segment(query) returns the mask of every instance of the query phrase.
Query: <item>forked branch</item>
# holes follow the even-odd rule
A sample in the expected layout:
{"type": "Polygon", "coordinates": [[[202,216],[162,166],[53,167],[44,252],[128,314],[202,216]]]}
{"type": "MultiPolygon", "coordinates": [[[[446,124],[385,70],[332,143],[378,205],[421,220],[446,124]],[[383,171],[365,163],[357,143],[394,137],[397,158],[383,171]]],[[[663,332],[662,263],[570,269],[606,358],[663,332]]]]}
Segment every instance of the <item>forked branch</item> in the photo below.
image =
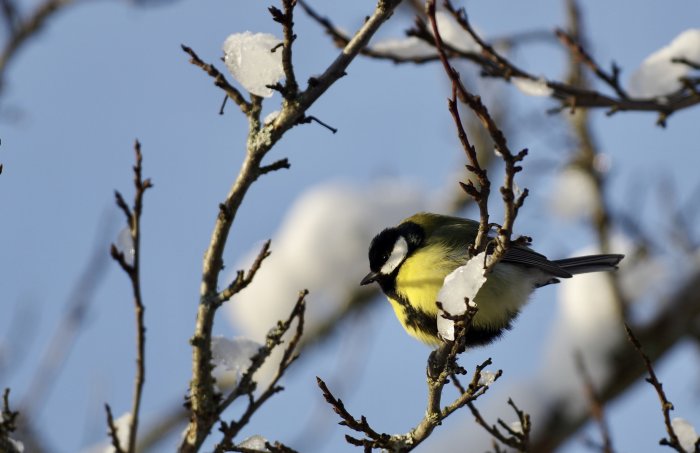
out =
{"type": "Polygon", "coordinates": [[[248,119],[249,129],[245,157],[237,178],[219,209],[209,245],[205,253],[196,326],[191,342],[193,350],[192,379],[190,385],[190,400],[191,416],[180,452],[197,452],[219,418],[219,405],[211,373],[211,336],[216,311],[235,290],[246,283],[246,277],[240,274],[228,288],[221,292],[216,288],[223,268],[223,254],[230,230],[247,191],[260,176],[271,171],[290,167],[286,159],[267,165],[262,163],[268,152],[289,129],[305,121],[308,109],[329,87],[344,75],[348,66],[369,41],[371,37],[390,16],[401,0],[379,0],[374,11],[334,60],[321,75],[310,80],[306,89],[298,91],[292,65],[292,44],[295,38],[293,27],[293,12],[296,2],[292,0],[283,0],[281,9],[272,8],[273,19],[282,25],[284,37],[283,51],[283,64],[287,80],[282,90],[284,99],[280,113],[270,123],[262,124],[260,117],[262,98],[253,95],[248,103],[226,80],[224,76],[211,65],[204,64],[190,48],[182,47],[192,59],[192,63],[205,70],[215,81],[239,106],[248,119]]]}
{"type": "MultiPolygon", "coordinates": [[[[492,139],[496,150],[505,163],[505,174],[504,183],[500,190],[504,204],[504,223],[498,229],[496,244],[487,264],[487,272],[495,266],[505,254],[509,247],[515,219],[519,210],[528,194],[528,189],[516,194],[514,179],[516,174],[523,169],[519,164],[527,154],[526,148],[517,153],[511,152],[504,134],[498,126],[479,97],[473,94],[465,87],[457,70],[451,65],[437,24],[435,0],[427,0],[426,5],[426,14],[431,25],[434,43],[443,66],[452,84],[452,97],[449,102],[449,108],[455,123],[459,137],[469,161],[468,169],[474,174],[481,187],[477,188],[470,181],[461,185],[475,200],[480,208],[480,224],[472,253],[484,251],[489,240],[488,235],[490,228],[488,209],[488,198],[490,191],[490,184],[486,172],[478,162],[477,155],[464,130],[456,103],[458,99],[469,107],[479,120],[492,139]]],[[[452,6],[448,4],[448,9],[452,6]]]]}
{"type": "MultiPolygon", "coordinates": [[[[128,441],[127,446],[120,446],[118,438],[113,432],[112,439],[116,450],[131,453],[135,452],[139,418],[143,387],[145,380],[145,327],[144,314],[145,308],[142,300],[140,274],[140,258],[141,216],[143,208],[143,198],[146,191],[153,186],[150,179],[143,179],[142,172],[142,156],[140,143],[136,141],[134,146],[136,163],[133,168],[135,193],[133,206],[129,207],[121,194],[117,190],[115,193],[116,203],[123,212],[126,218],[131,243],[126,252],[119,250],[115,244],[110,247],[111,255],[129,277],[132,288],[136,321],[137,345],[136,372],[132,402],[128,441]]],[[[111,412],[107,405],[110,430],[112,432],[111,412]]]]}
{"type": "MultiPolygon", "coordinates": [[[[473,402],[487,391],[491,382],[482,381],[482,373],[486,367],[492,364],[491,358],[477,366],[469,385],[465,388],[458,384],[456,376],[466,374],[466,370],[457,364],[457,356],[464,348],[464,339],[477,310],[475,306],[467,304],[467,310],[463,315],[453,316],[446,313],[444,315],[455,322],[455,341],[444,343],[430,355],[426,369],[428,390],[426,414],[411,430],[404,434],[389,434],[378,431],[372,427],[366,417],[355,418],[346,408],[342,400],[334,396],[324,381],[317,377],[317,382],[327,402],[341,418],[341,424],[360,434],[361,437],[346,435],[346,441],[353,445],[362,447],[367,451],[374,449],[381,449],[393,452],[407,452],[413,450],[430,436],[434,430],[446,418],[459,409],[473,402]],[[461,394],[446,406],[442,406],[441,400],[444,388],[451,379],[456,382],[461,394]]],[[[502,375],[500,369],[494,376],[494,381],[502,375]]]]}

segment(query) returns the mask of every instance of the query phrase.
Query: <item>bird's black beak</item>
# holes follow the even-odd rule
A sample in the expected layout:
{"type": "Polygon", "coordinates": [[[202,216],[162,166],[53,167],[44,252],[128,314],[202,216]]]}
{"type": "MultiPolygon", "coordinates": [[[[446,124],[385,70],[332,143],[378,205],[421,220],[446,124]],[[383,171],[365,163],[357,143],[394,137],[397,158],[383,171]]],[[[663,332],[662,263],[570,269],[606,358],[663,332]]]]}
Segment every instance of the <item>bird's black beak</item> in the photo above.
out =
{"type": "Polygon", "coordinates": [[[370,272],[361,280],[360,285],[363,286],[371,283],[376,281],[380,273],[376,272],[370,272]]]}

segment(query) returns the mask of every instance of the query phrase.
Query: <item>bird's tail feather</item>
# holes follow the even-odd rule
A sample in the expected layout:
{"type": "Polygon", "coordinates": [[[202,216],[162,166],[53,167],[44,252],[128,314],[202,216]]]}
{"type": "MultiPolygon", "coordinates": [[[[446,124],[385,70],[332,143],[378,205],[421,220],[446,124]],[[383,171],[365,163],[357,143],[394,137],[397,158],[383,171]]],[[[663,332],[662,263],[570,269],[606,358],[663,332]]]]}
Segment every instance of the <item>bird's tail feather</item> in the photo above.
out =
{"type": "Polygon", "coordinates": [[[607,271],[617,269],[617,265],[625,255],[617,254],[600,254],[598,255],[593,255],[576,257],[552,261],[557,265],[572,274],[579,274],[592,272],[607,271]]]}

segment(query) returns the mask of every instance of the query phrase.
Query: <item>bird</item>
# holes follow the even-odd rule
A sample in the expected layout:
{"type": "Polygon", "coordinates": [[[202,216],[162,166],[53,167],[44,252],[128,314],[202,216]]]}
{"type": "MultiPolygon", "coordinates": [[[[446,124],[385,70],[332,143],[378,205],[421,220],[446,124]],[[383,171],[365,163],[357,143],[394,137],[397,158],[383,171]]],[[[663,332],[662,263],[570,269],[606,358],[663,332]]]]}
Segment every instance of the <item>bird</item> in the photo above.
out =
{"type": "MultiPolygon", "coordinates": [[[[375,236],[368,249],[370,272],[360,281],[361,286],[376,282],[387,297],[400,323],[409,335],[431,346],[439,346],[444,341],[438,336],[437,319],[439,310],[436,299],[446,276],[469,260],[469,247],[476,239],[479,223],[473,220],[439,214],[420,212],[404,220],[396,226],[385,229],[375,236]]],[[[559,278],[569,278],[577,274],[615,270],[624,256],[620,254],[600,254],[552,260],[524,245],[512,242],[501,261],[496,264],[473,300],[478,308],[464,337],[465,347],[475,347],[490,344],[512,328],[513,322],[536,288],[559,282],[559,278]]]]}

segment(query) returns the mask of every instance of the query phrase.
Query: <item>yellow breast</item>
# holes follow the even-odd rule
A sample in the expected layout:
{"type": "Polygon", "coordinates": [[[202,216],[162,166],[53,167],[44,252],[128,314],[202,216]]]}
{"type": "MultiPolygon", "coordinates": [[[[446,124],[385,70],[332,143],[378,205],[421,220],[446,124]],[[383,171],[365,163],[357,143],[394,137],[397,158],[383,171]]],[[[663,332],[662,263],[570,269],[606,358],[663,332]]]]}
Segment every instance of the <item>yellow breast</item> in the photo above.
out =
{"type": "Polygon", "coordinates": [[[396,289],[398,294],[409,300],[414,307],[433,316],[437,315],[436,299],[446,276],[462,263],[445,259],[447,251],[444,247],[437,245],[426,247],[419,250],[406,260],[402,265],[396,279],[396,289]]]}
{"type": "MultiPolygon", "coordinates": [[[[432,346],[437,346],[441,341],[433,332],[420,328],[420,326],[410,322],[409,317],[405,308],[401,303],[389,297],[389,302],[390,302],[398,320],[408,334],[422,342],[432,346]]],[[[430,318],[431,320],[437,318],[430,318]]]]}
{"type": "Polygon", "coordinates": [[[440,343],[440,339],[435,335],[437,312],[436,298],[443,283],[445,276],[461,264],[445,259],[446,251],[442,246],[432,246],[418,250],[403,263],[396,278],[396,292],[404,301],[410,301],[411,308],[405,307],[402,302],[389,298],[390,302],[398,319],[404,328],[410,335],[423,342],[434,346],[440,343]],[[430,331],[426,326],[430,324],[430,331]]]}
{"type": "MultiPolygon", "coordinates": [[[[444,246],[432,245],[417,251],[403,263],[396,278],[395,292],[404,301],[389,299],[399,321],[408,333],[422,342],[434,345],[441,343],[436,334],[437,307],[436,300],[446,276],[456,268],[464,263],[460,256],[449,255],[444,246]],[[410,307],[403,305],[406,300],[410,307]]],[[[507,328],[510,322],[516,315],[534,288],[532,281],[528,276],[531,271],[520,266],[500,263],[494,269],[475,299],[479,309],[472,322],[472,326],[497,330],[507,328]]]]}

